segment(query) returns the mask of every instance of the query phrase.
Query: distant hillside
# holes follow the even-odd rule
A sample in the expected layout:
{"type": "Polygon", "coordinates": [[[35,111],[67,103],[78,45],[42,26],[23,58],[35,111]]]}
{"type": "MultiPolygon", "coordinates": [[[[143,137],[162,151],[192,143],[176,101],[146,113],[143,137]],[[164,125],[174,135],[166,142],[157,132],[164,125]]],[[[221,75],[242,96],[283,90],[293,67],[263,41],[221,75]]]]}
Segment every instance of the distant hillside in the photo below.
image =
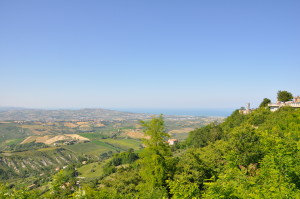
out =
{"type": "Polygon", "coordinates": [[[26,108],[18,107],[0,107],[0,112],[4,111],[15,110],[23,110],[26,108]]]}
{"type": "MultiPolygon", "coordinates": [[[[117,111],[113,110],[101,109],[80,109],[76,110],[64,109],[55,110],[35,109],[13,108],[5,108],[1,107],[0,110],[0,121],[14,120],[23,121],[69,121],[92,120],[97,121],[104,120],[108,121],[109,120],[139,120],[150,119],[153,114],[135,113],[117,111]]],[[[196,116],[165,116],[166,119],[182,119],[201,118],[196,116]]]]}
{"type": "Polygon", "coordinates": [[[135,114],[133,113],[116,111],[103,109],[91,109],[69,110],[54,110],[32,109],[20,109],[2,108],[0,112],[0,121],[10,120],[14,120],[37,121],[68,121],[77,120],[75,121],[82,120],[118,120],[139,119],[143,119],[148,117],[151,115],[141,114],[135,114]]]}

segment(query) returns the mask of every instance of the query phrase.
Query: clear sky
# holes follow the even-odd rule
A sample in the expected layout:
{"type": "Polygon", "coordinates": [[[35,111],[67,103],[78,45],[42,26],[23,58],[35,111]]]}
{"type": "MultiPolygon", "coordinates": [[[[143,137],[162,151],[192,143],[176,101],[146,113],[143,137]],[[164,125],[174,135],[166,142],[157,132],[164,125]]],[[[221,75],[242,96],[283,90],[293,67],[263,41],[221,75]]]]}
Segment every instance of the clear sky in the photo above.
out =
{"type": "Polygon", "coordinates": [[[96,0],[25,0],[0,0],[0,106],[10,106],[44,108],[81,108],[85,107],[116,108],[227,108],[244,106],[249,101],[256,107],[265,96],[275,101],[277,90],[286,90],[300,96],[300,0],[294,0],[244,0],[186,0],[110,0],[106,1],[96,0]]]}

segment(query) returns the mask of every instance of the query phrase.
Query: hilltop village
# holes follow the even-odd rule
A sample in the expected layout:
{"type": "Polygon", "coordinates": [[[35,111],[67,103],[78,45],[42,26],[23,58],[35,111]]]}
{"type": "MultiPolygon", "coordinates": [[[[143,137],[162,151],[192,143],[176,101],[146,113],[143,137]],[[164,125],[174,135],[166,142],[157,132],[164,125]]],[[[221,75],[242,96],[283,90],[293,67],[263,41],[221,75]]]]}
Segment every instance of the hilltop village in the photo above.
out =
{"type": "Polygon", "coordinates": [[[277,101],[276,103],[272,103],[268,104],[268,107],[270,107],[270,110],[274,112],[275,111],[282,107],[287,106],[289,106],[295,108],[300,108],[300,96],[295,97],[293,100],[292,100],[284,102],[285,101],[277,101]]]}
{"type": "MultiPolygon", "coordinates": [[[[296,96],[291,99],[287,100],[277,100],[277,102],[275,103],[271,103],[271,102],[269,99],[270,103],[267,103],[267,107],[269,107],[272,112],[279,110],[281,107],[285,107],[288,106],[294,108],[300,108],[300,96],[296,96]]],[[[251,109],[250,107],[250,103],[247,103],[246,108],[243,107],[239,109],[239,113],[244,114],[248,114],[257,109],[251,109]]],[[[262,107],[262,105],[259,106],[262,107]]]]}

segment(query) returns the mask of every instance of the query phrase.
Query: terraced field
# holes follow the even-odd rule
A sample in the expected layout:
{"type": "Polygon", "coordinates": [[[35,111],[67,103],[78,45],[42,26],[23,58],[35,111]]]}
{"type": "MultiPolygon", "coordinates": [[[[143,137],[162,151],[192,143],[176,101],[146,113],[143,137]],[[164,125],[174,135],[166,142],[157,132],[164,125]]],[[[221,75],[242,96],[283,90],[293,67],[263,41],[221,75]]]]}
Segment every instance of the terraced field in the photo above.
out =
{"type": "Polygon", "coordinates": [[[64,166],[69,164],[78,160],[77,154],[74,153],[63,148],[51,147],[52,148],[47,148],[29,151],[15,152],[6,152],[0,153],[0,170],[2,171],[1,176],[2,179],[13,177],[23,176],[28,177],[31,175],[38,175],[44,173],[53,172],[55,168],[64,166]]]}

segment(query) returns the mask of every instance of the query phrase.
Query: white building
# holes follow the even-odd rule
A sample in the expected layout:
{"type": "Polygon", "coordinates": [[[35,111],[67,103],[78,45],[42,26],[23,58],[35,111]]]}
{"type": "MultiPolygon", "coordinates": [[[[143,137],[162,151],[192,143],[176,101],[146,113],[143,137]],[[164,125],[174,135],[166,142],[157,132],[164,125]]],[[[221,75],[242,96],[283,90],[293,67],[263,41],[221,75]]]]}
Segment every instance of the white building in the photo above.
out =
{"type": "Polygon", "coordinates": [[[178,141],[177,139],[170,139],[166,142],[170,145],[173,145],[179,142],[178,141]]]}
{"type": "Polygon", "coordinates": [[[271,103],[267,105],[269,106],[271,111],[273,112],[277,110],[282,107],[287,106],[289,106],[295,108],[300,108],[300,96],[296,96],[298,97],[295,97],[293,101],[282,102],[278,101],[277,103],[271,103]]]}

